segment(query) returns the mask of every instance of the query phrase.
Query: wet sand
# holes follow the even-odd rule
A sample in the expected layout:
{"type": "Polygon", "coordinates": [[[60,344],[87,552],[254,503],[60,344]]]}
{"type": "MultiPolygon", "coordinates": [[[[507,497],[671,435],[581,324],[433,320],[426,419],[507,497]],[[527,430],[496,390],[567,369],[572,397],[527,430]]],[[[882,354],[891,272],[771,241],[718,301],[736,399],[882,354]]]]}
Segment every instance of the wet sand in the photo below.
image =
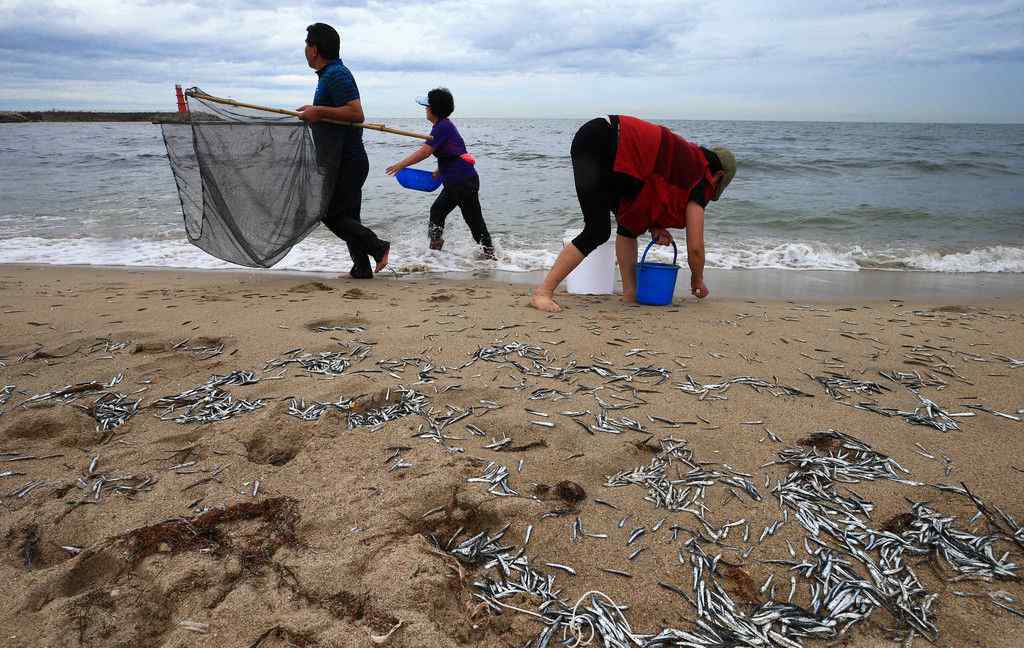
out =
{"type": "MultiPolygon", "coordinates": [[[[899,533],[912,499],[956,518],[955,526],[983,536],[993,531],[966,496],[926,485],[964,483],[987,504],[1024,520],[1024,423],[961,406],[969,403],[1017,417],[1024,406],[1024,368],[997,356],[1024,359],[1024,297],[973,290],[935,296],[896,290],[883,298],[850,291],[833,300],[802,294],[791,299],[719,297],[657,309],[620,304],[615,297],[560,296],[566,311],[553,317],[526,308],[528,285],[432,278],[359,281],[279,274],[0,266],[0,389],[14,384],[0,410],[0,574],[7,583],[0,604],[0,644],[7,646],[365,646],[402,623],[380,646],[521,646],[543,628],[525,613],[492,613],[474,597],[474,582],[493,573],[445,554],[444,547],[509,525],[501,544],[525,547],[531,566],[552,575],[568,606],[593,589],[622,604],[633,631],[694,630],[695,608],[659,580],[689,593],[691,569],[677,560],[680,551],[701,523],[692,513],[656,508],[642,486],[609,487],[607,477],[650,464],[664,439],[685,440],[702,468],[750,474],[761,501],[719,483],[707,487],[705,517],[716,527],[744,518],[751,537],[700,542],[709,554],[723,554],[716,578],[745,613],[768,600],[774,589],[761,586],[775,573],[774,599],[787,599],[790,573],[766,560],[803,556],[806,532],[793,516],[759,544],[763,528],[783,518],[770,489],[793,468],[768,464],[818,431],[841,430],[900,463],[921,486],[869,480],[848,487],[873,504],[870,523],[899,533]],[[835,402],[811,377],[833,372],[891,388],[870,396],[880,407],[912,411],[920,402],[878,372],[925,372],[937,381],[920,392],[954,414],[961,430],[946,432],[851,407],[866,395],[835,402]],[[218,422],[181,423],[156,402],[236,371],[251,371],[257,383],[223,385],[222,391],[254,408],[218,422]],[[424,418],[413,414],[378,426],[349,428],[347,421],[399,402],[400,385],[423,396],[435,421],[452,417],[440,440],[424,437],[424,418]],[[591,365],[610,371],[542,377],[528,358],[468,363],[479,349],[513,343],[541,347],[545,366],[591,365]],[[266,368],[268,361],[319,352],[342,352],[350,364],[337,378],[311,374],[295,364],[266,368]],[[787,396],[738,384],[703,399],[679,389],[690,377],[704,385],[748,375],[811,395],[787,396]],[[578,419],[592,426],[604,402],[612,419],[633,418],[645,431],[589,432],[560,411],[591,411],[578,419]],[[124,405],[140,400],[138,413],[113,430],[97,430],[95,401],[124,405]],[[290,399],[342,404],[310,422],[288,414],[290,399]],[[472,481],[493,470],[492,461],[509,469],[500,486],[472,481]],[[94,380],[61,398],[26,400],[94,380]],[[590,536],[572,539],[577,518],[590,536]],[[636,370],[663,369],[668,381],[636,370]],[[572,575],[545,563],[571,566],[572,575]]],[[[1016,647],[1024,620],[982,598],[957,597],[952,591],[1024,593],[1018,580],[962,581],[939,555],[912,560],[919,581],[937,597],[932,609],[940,646],[1016,647]]],[[[880,608],[834,645],[893,646],[894,616],[880,608]]],[[[1024,551],[1006,539],[997,539],[995,554],[1020,564],[1024,551]]],[[[801,580],[792,602],[808,607],[811,590],[801,580]]],[[[538,602],[519,595],[505,601],[534,611],[538,602]]]]}
{"type": "MultiPolygon", "coordinates": [[[[991,303],[1004,299],[1021,297],[1020,276],[1016,274],[977,273],[965,274],[868,270],[855,272],[835,271],[801,271],[770,269],[748,270],[727,270],[710,268],[705,271],[706,282],[713,295],[730,299],[814,300],[825,304],[856,300],[886,300],[892,298],[942,304],[969,303],[991,303]]],[[[484,279],[533,286],[540,282],[544,272],[497,272],[490,273],[449,273],[438,276],[455,279],[484,279]]],[[[685,266],[680,272],[675,291],[677,298],[684,298],[690,294],[685,266]]]]}

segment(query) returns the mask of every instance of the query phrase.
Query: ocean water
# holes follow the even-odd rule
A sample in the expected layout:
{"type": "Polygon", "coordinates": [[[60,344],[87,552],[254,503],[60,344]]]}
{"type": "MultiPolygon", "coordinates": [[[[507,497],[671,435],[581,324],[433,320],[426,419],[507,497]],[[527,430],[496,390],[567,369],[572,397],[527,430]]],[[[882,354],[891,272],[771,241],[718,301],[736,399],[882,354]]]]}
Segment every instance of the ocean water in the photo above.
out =
{"type": "MultiPolygon", "coordinates": [[[[663,121],[676,132],[703,145],[728,145],[739,158],[739,172],[723,199],[707,209],[705,238],[709,268],[741,269],[933,271],[951,273],[1024,273],[1024,125],[872,124],[838,123],[663,121]]],[[[231,267],[189,244],[158,125],[134,123],[96,124],[0,124],[0,262],[213,268],[231,267]]],[[[362,220],[392,242],[392,265],[402,272],[498,270],[524,273],[549,267],[566,237],[583,226],[567,151],[581,120],[460,119],[456,122],[478,162],[484,215],[498,249],[498,261],[482,261],[457,210],[448,218],[443,252],[428,250],[427,214],[435,195],[404,190],[383,169],[415,149],[417,140],[368,131],[365,137],[371,168],[364,190],[362,220]]],[[[276,269],[339,272],[351,267],[344,245],[324,228],[319,228],[292,250],[276,269]]],[[[391,120],[387,125],[423,132],[430,130],[426,120],[391,120]]]]}

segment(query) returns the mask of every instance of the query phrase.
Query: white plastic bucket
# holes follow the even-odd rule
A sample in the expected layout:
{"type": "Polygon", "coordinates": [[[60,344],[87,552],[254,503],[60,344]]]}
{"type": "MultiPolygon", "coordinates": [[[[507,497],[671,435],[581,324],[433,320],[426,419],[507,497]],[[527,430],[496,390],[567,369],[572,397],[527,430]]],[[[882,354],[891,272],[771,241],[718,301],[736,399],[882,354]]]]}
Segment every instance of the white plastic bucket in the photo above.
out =
{"type": "MultiPolygon", "coordinates": [[[[572,294],[610,294],[614,293],[615,269],[614,236],[587,256],[579,266],[569,274],[566,280],[567,291],[572,294]]],[[[573,231],[567,231],[565,235],[565,244],[569,244],[578,232],[573,231]]]]}

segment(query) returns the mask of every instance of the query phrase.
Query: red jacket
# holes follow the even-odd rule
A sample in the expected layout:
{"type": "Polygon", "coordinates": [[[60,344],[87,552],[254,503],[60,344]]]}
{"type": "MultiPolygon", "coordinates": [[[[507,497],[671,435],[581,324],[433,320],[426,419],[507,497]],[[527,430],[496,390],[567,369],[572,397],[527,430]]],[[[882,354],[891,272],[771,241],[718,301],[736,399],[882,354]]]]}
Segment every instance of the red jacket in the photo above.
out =
{"type": "Polygon", "coordinates": [[[621,199],[618,210],[618,222],[627,229],[638,235],[655,226],[665,228],[686,228],[685,212],[691,191],[704,179],[710,189],[714,185],[708,163],[699,146],[679,137],[666,128],[630,116],[618,116],[619,129],[617,150],[613,170],[643,181],[643,187],[633,199],[621,199]]]}

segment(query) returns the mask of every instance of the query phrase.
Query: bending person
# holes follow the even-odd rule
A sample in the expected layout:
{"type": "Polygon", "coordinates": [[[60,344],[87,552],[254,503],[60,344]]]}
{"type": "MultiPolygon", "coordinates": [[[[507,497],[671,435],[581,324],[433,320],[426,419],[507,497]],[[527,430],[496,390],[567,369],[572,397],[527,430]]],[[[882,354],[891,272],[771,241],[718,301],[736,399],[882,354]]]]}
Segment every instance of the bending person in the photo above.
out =
{"type": "MultiPolygon", "coordinates": [[[[331,126],[323,123],[322,128],[314,129],[314,136],[319,135],[318,151],[324,164],[330,156],[319,149],[328,148],[340,151],[340,160],[330,159],[329,166],[337,165],[337,175],[332,196],[322,221],[334,234],[346,242],[353,265],[349,276],[358,279],[368,279],[387,265],[390,246],[389,242],[380,240],[373,231],[361,224],[361,191],[368,174],[368,160],[363,141],[363,129],[358,127],[331,126]],[[337,144],[325,144],[331,136],[328,131],[341,133],[337,144]],[[371,271],[370,256],[376,261],[376,268],[371,271]]],[[[358,88],[350,71],[340,59],[340,36],[334,28],[323,23],[316,23],[307,27],[305,54],[309,66],[316,71],[319,78],[312,106],[306,105],[298,109],[301,119],[312,124],[324,120],[362,123],[364,119],[358,88]]]]}
{"type": "Polygon", "coordinates": [[[585,123],[576,133],[570,151],[577,194],[584,217],[584,230],[564,247],[541,284],[534,289],[530,304],[543,311],[556,312],[561,309],[553,299],[555,288],[594,250],[611,236],[610,214],[615,213],[617,221],[616,253],[623,286],[623,299],[635,302],[636,287],[635,270],[638,237],[648,230],[657,244],[668,245],[673,241],[669,228],[686,228],[688,262],[691,272],[691,293],[702,299],[710,294],[703,281],[704,259],[704,211],[708,202],[718,200],[735,174],[736,166],[734,155],[726,148],[708,149],[689,142],[663,127],[633,117],[612,115],[608,119],[598,118],[585,123]]]}
{"type": "Polygon", "coordinates": [[[449,118],[454,109],[454,98],[447,88],[435,88],[425,97],[418,98],[416,102],[425,107],[426,118],[433,124],[430,141],[402,160],[386,169],[386,174],[393,175],[404,168],[422,161],[432,154],[437,157],[438,167],[433,177],[441,177],[444,188],[431,207],[428,231],[430,250],[441,250],[444,243],[443,235],[446,218],[455,208],[459,208],[475,242],[481,246],[481,259],[495,259],[493,244],[482,214],[479,198],[480,179],[475,167],[475,159],[468,152],[463,139],[455,125],[449,118]]]}

